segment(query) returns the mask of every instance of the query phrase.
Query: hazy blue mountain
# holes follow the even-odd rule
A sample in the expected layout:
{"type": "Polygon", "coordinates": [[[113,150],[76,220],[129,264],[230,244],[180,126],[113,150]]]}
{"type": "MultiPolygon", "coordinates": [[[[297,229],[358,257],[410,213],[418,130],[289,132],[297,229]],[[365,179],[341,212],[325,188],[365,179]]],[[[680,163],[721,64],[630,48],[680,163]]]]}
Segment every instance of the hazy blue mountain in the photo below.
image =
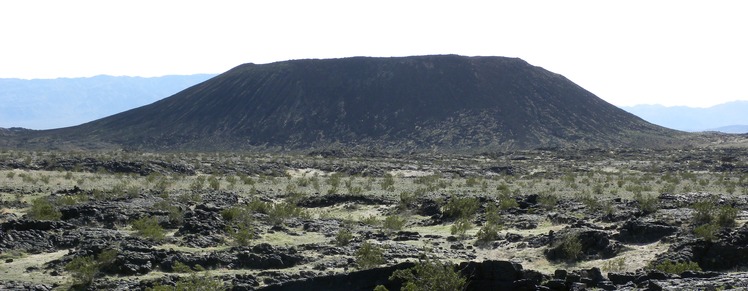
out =
{"type": "Polygon", "coordinates": [[[34,129],[47,129],[73,126],[155,102],[215,76],[210,74],[199,74],[197,75],[175,75],[149,78],[139,77],[119,77],[103,75],[87,78],[31,79],[0,79],[0,127],[20,127],[34,129]]]}
{"type": "Polygon", "coordinates": [[[725,126],[717,128],[709,129],[711,131],[717,131],[727,133],[748,133],[748,125],[728,125],[730,126],[725,126]]]}
{"type": "MultiPolygon", "coordinates": [[[[686,131],[697,131],[716,130],[727,132],[720,129],[724,127],[736,125],[748,125],[748,101],[734,101],[706,108],[697,108],[681,106],[668,107],[660,105],[638,105],[630,107],[621,107],[621,108],[642,118],[643,119],[655,124],[674,129],[686,131]]],[[[728,127],[723,130],[733,130],[728,127]]]]}

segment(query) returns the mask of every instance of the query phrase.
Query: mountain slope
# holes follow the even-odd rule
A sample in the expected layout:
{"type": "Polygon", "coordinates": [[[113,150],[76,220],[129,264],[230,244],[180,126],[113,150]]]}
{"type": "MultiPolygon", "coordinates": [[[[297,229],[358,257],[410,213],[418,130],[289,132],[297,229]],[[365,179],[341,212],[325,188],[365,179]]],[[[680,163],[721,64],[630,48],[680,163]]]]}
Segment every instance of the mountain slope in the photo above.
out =
{"type": "Polygon", "coordinates": [[[735,125],[748,124],[748,101],[735,101],[704,108],[697,108],[681,106],[668,107],[660,105],[639,105],[621,108],[640,117],[652,123],[666,127],[686,131],[701,131],[712,130],[723,127],[735,125]]]}
{"type": "Polygon", "coordinates": [[[179,76],[175,75],[149,78],[133,77],[98,76],[87,78],[30,79],[0,79],[0,127],[20,127],[36,129],[50,129],[77,125],[151,103],[172,95],[188,87],[206,80],[215,75],[202,74],[179,76]]]}
{"type": "Polygon", "coordinates": [[[261,65],[245,64],[158,102],[72,128],[43,132],[25,141],[43,143],[58,139],[88,143],[103,141],[125,147],[172,150],[183,149],[203,150],[270,149],[300,150],[336,146],[394,150],[421,149],[466,150],[568,146],[615,146],[662,142],[678,133],[648,123],[604,101],[563,77],[517,59],[497,57],[466,57],[450,55],[394,58],[355,58],[316,60],[297,60],[261,65]]]}

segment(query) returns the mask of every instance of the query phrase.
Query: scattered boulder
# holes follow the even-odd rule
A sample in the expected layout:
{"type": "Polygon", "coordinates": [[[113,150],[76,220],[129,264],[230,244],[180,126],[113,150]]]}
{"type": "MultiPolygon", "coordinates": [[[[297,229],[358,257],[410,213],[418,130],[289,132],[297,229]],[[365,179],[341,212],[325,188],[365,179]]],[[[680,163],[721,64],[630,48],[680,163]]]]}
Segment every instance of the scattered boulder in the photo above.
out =
{"type": "Polygon", "coordinates": [[[651,222],[645,221],[641,219],[633,219],[627,221],[620,226],[618,235],[614,238],[622,242],[631,243],[650,243],[658,241],[664,237],[671,235],[677,232],[678,228],[674,226],[670,226],[663,223],[651,222]]]}

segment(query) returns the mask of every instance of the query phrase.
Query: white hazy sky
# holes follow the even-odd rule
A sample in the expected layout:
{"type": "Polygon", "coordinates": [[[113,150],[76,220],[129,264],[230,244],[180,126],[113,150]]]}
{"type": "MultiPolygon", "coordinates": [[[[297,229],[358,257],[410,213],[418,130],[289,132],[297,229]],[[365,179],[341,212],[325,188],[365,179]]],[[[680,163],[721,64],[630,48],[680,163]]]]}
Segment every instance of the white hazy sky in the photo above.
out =
{"type": "Polygon", "coordinates": [[[142,1],[22,0],[0,2],[0,78],[37,78],[82,77],[97,75],[157,76],[171,74],[220,73],[244,62],[263,63],[304,58],[331,58],[355,56],[400,56],[434,54],[448,54],[519,57],[533,64],[563,75],[609,102],[621,106],[640,104],[686,105],[703,107],[734,100],[748,100],[748,1],[557,1],[406,1],[323,1],[221,1],[158,0],[142,1]]]}

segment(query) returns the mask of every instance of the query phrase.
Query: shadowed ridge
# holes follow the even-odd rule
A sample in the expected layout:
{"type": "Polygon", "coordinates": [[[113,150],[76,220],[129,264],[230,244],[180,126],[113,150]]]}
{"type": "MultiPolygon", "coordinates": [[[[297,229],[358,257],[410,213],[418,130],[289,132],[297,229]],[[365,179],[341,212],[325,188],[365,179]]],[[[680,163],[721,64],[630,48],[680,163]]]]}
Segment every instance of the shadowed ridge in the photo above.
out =
{"type": "Polygon", "coordinates": [[[607,147],[667,142],[667,137],[678,133],[651,124],[604,101],[562,76],[531,65],[521,59],[497,57],[467,57],[452,55],[388,58],[357,57],[338,59],[294,60],[261,65],[245,64],[155,103],[75,127],[45,132],[38,141],[53,139],[92,143],[103,142],[123,147],[156,150],[181,150],[277,149],[304,150],[336,146],[370,148],[393,151],[416,150],[474,151],[479,150],[568,146],[607,147]]]}

